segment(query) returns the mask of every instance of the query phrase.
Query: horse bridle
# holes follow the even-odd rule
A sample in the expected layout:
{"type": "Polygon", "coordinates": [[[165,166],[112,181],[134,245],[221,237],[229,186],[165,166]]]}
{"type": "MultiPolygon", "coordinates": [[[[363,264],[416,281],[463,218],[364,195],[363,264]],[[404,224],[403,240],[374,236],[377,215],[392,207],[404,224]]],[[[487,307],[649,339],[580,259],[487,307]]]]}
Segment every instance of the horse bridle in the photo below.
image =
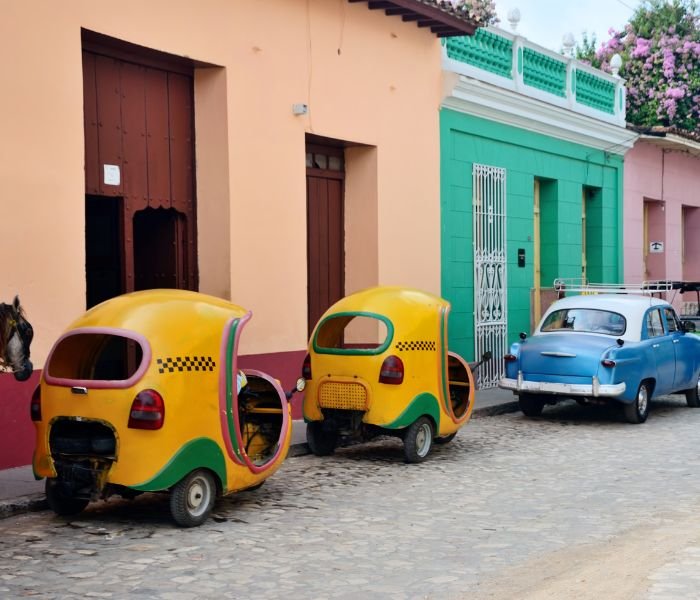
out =
{"type": "MultiPolygon", "coordinates": [[[[9,329],[6,338],[8,343],[12,339],[14,330],[16,332],[22,342],[25,353],[25,359],[28,363],[30,355],[30,348],[34,333],[31,324],[19,314],[17,314],[13,309],[13,313],[8,320],[9,329]]],[[[1,358],[7,365],[6,355],[1,358]]]]}

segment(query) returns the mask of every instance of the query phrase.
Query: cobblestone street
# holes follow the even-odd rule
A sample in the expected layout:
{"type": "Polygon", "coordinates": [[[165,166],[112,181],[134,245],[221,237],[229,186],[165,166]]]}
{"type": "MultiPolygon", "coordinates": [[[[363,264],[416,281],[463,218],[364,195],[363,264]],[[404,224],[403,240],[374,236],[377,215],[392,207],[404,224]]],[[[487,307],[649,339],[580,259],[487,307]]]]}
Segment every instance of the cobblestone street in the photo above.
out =
{"type": "Polygon", "coordinates": [[[553,598],[624,597],[654,600],[700,598],[700,481],[699,472],[700,410],[689,409],[680,395],[655,404],[646,425],[627,425],[616,411],[568,405],[546,408],[542,419],[528,420],[519,413],[473,419],[450,445],[436,446],[428,462],[406,466],[398,440],[384,440],[338,451],[332,458],[305,456],[290,459],[262,488],[220,500],[213,518],[200,528],[184,530],[170,524],[166,497],[156,495],[92,506],[77,518],[65,519],[44,511],[0,520],[0,598],[114,598],[135,597],[173,599],[218,598],[553,598]]]}

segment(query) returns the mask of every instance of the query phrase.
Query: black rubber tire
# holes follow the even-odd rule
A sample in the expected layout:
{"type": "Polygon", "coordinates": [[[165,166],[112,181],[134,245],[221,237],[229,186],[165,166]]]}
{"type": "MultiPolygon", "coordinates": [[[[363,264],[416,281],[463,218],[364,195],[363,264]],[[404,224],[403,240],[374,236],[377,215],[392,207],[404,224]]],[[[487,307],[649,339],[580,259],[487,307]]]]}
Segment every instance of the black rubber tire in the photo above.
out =
{"type": "Polygon", "coordinates": [[[518,400],[520,409],[523,413],[525,415],[529,417],[536,417],[540,416],[544,407],[545,401],[535,394],[520,394],[518,400]]]}
{"type": "Polygon", "coordinates": [[[48,504],[51,509],[57,514],[63,516],[71,516],[76,515],[83,511],[89,503],[89,499],[78,498],[66,493],[61,483],[56,478],[46,478],[45,491],[48,504]]]}
{"type": "Polygon", "coordinates": [[[434,439],[434,443],[442,445],[446,444],[450,442],[456,437],[457,433],[456,431],[455,433],[442,437],[438,437],[434,439]]]}
{"type": "Polygon", "coordinates": [[[700,407],[700,375],[698,381],[694,388],[689,389],[685,391],[686,400],[689,407],[697,408],[700,407]]]}
{"type": "Polygon", "coordinates": [[[420,417],[406,429],[403,438],[405,463],[418,463],[424,461],[430,452],[434,438],[434,428],[432,422],[426,417],[420,417]]]}
{"type": "Polygon", "coordinates": [[[307,442],[312,453],[317,456],[325,456],[332,455],[336,449],[338,438],[337,432],[324,430],[324,425],[323,421],[314,421],[307,424],[306,433],[307,442]]]}
{"type": "Polygon", "coordinates": [[[201,525],[209,516],[215,504],[217,489],[213,475],[208,470],[199,469],[192,472],[179,482],[171,489],[170,500],[170,508],[171,514],[176,524],[182,527],[193,527],[201,525]]]}
{"type": "Polygon", "coordinates": [[[628,404],[624,404],[624,412],[626,420],[630,423],[635,424],[640,424],[645,422],[649,414],[650,402],[650,393],[649,384],[645,382],[641,382],[638,388],[637,394],[634,401],[628,404]]]}

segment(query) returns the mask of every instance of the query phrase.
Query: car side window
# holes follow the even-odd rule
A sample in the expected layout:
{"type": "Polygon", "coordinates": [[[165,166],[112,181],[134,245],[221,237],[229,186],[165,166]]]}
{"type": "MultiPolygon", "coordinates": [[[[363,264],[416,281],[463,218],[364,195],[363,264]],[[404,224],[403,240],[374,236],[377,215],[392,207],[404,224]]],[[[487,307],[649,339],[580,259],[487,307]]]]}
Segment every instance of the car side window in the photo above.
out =
{"type": "Polygon", "coordinates": [[[680,323],[676,315],[674,310],[670,308],[665,308],[664,313],[669,333],[673,333],[681,330],[680,323]]]}
{"type": "Polygon", "coordinates": [[[647,335],[649,338],[656,337],[664,335],[664,330],[660,310],[658,309],[653,309],[648,312],[646,317],[646,321],[647,335]]]}

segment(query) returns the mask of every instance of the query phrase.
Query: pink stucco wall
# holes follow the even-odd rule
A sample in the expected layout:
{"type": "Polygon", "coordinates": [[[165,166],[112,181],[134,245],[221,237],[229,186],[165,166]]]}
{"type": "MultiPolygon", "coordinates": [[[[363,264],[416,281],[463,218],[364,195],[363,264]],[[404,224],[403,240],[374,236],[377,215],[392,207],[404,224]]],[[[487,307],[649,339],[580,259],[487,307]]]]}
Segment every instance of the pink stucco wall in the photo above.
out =
{"type": "Polygon", "coordinates": [[[637,283],[647,279],[700,279],[700,193],[700,159],[683,150],[682,144],[676,149],[662,148],[642,137],[625,156],[624,179],[624,276],[627,283],[637,283]],[[664,252],[660,254],[649,254],[645,263],[644,203],[648,205],[648,241],[664,241],[664,252]],[[686,218],[683,226],[684,208],[686,218]]]}

